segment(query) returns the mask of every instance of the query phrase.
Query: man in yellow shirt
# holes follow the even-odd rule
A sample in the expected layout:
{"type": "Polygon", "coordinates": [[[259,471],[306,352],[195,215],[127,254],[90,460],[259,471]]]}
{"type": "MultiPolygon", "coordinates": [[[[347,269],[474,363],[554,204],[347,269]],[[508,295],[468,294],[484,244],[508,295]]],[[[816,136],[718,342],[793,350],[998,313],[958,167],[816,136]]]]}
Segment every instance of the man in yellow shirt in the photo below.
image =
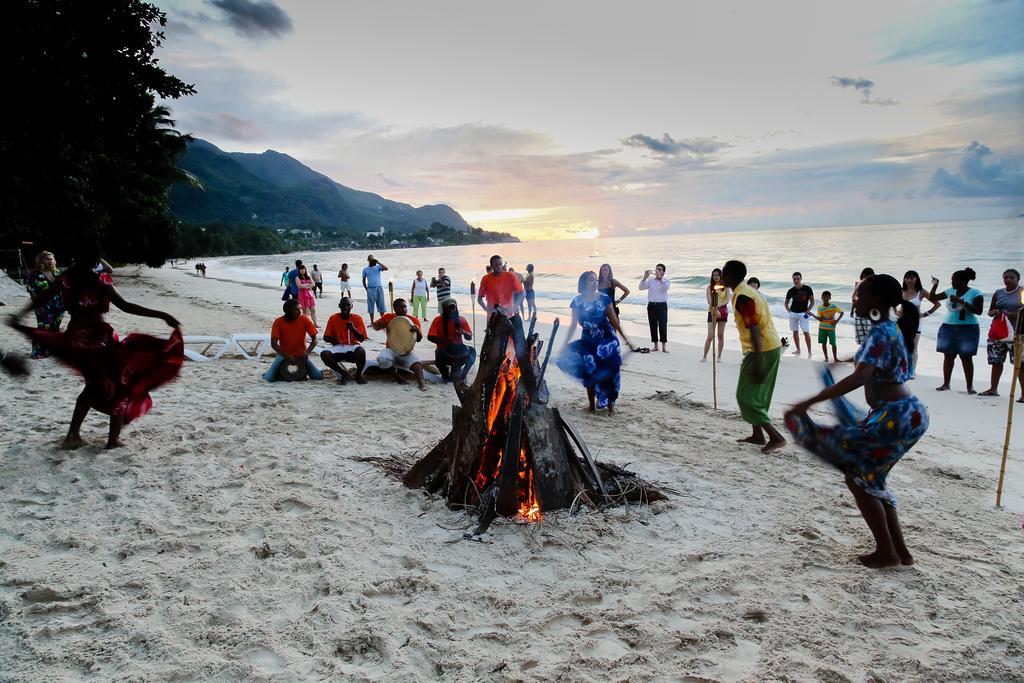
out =
{"type": "Polygon", "coordinates": [[[722,267],[722,282],[734,292],[733,299],[734,316],[744,356],[742,361],[738,380],[736,397],[743,419],[752,425],[752,435],[738,441],[762,446],[762,453],[769,453],[783,447],[786,442],[780,433],[770,423],[769,410],[782,354],[782,344],[771,317],[767,301],[745,282],[747,271],[745,264],[731,259],[722,267]]]}

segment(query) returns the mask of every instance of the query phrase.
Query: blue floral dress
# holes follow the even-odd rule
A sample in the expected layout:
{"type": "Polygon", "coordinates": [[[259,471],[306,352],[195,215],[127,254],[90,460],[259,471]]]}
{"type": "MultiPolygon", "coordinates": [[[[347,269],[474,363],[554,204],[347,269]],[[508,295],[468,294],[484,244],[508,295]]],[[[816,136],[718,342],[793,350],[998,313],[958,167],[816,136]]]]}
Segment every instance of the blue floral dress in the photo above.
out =
{"type": "MultiPolygon", "coordinates": [[[[890,507],[896,508],[895,496],[886,488],[886,477],[891,468],[911,449],[927,430],[930,421],[925,406],[915,395],[892,401],[875,401],[869,384],[868,393],[871,410],[866,415],[842,396],[832,401],[840,425],[820,426],[807,415],[787,415],[786,426],[798,443],[852,478],[855,484],[890,507]]],[[[894,322],[884,321],[872,325],[870,332],[856,355],[856,362],[876,366],[871,383],[904,383],[910,378],[909,359],[902,334],[894,322]]],[[[823,370],[823,380],[828,387],[834,382],[830,370],[823,370]]]]}
{"type": "MultiPolygon", "coordinates": [[[[37,322],[37,329],[52,331],[59,331],[65,311],[59,284],[61,272],[55,268],[53,282],[47,279],[44,273],[36,270],[31,274],[27,282],[27,289],[33,301],[53,288],[59,291],[44,305],[36,307],[35,311],[37,322]]],[[[48,354],[47,347],[34,340],[32,344],[31,358],[36,359],[46,358],[48,354]]]]}
{"type": "Polygon", "coordinates": [[[615,403],[619,395],[621,361],[619,340],[605,312],[612,300],[605,294],[600,292],[597,298],[586,302],[581,296],[575,297],[569,307],[576,313],[583,331],[581,338],[569,344],[564,352],[556,361],[562,371],[578,379],[585,387],[594,389],[598,408],[604,408],[615,403]]]}

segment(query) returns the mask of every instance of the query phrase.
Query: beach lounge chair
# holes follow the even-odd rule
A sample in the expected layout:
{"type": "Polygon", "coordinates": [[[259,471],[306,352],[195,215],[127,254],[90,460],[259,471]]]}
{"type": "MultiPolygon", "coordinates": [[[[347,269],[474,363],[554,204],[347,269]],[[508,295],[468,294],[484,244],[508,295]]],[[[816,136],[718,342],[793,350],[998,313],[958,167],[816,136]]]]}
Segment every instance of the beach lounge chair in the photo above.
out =
{"type": "Polygon", "coordinates": [[[182,337],[185,345],[184,354],[188,359],[198,362],[204,362],[218,359],[233,346],[232,340],[221,337],[211,336],[198,336],[191,335],[182,337]],[[202,349],[198,351],[188,348],[191,345],[202,345],[202,349]],[[215,349],[212,355],[209,356],[211,349],[215,349]]]}
{"type": "Polygon", "coordinates": [[[270,347],[271,339],[270,334],[240,333],[240,334],[231,334],[230,341],[235,347],[238,352],[247,360],[260,360],[263,354],[267,352],[270,347]],[[254,344],[250,351],[246,349],[245,344],[254,344]]]}

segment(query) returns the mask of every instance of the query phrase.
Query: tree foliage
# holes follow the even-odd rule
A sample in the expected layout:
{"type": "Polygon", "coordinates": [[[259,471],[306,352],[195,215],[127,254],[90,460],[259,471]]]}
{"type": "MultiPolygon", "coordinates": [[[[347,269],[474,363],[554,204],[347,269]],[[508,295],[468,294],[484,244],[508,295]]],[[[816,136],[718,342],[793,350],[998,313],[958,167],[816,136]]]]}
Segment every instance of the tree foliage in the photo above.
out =
{"type": "Polygon", "coordinates": [[[167,188],[180,174],[175,163],[189,139],[175,131],[166,108],[156,105],[157,97],[170,100],[194,93],[194,88],[161,69],[154,54],[162,42],[165,16],[156,6],[137,0],[82,2],[78,0],[8,0],[1,32],[10,99],[3,109],[0,147],[3,163],[0,172],[0,244],[13,246],[24,239],[34,243],[34,249],[59,251],[80,238],[98,238],[111,260],[159,265],[175,250],[176,225],[167,214],[167,188]]]}
{"type": "Polygon", "coordinates": [[[178,238],[174,256],[185,258],[223,256],[286,253],[293,249],[293,245],[286,241],[273,230],[258,226],[237,224],[213,223],[202,226],[182,223],[178,227],[178,238]]]}

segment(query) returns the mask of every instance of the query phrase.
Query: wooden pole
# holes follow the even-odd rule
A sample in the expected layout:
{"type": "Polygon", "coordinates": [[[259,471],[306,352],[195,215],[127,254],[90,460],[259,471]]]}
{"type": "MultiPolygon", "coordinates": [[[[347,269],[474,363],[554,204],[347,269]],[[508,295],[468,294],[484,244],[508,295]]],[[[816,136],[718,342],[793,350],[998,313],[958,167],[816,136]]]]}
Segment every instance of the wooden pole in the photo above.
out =
{"type": "Polygon", "coordinates": [[[393,278],[389,280],[388,286],[389,290],[390,306],[392,313],[394,309],[394,289],[393,278]]]}
{"type": "MultiPolygon", "coordinates": [[[[1024,345],[1024,336],[1022,336],[1022,325],[1024,325],[1024,307],[1018,311],[1014,333],[1014,365],[1011,375],[1008,408],[1008,414],[1005,432],[996,496],[996,507],[1001,507],[1001,499],[1009,446],[1012,430],[1012,421],[1014,409],[1016,389],[1022,370],[1021,366],[1022,354],[1022,345],[1024,345]]],[[[1024,304],[1024,293],[1022,293],[1022,304],[1024,304]]]]}
{"type": "Polygon", "coordinates": [[[473,327],[473,341],[474,351],[477,347],[476,322],[475,310],[476,292],[476,287],[475,280],[471,280],[470,292],[471,296],[471,304],[473,327]]]}

